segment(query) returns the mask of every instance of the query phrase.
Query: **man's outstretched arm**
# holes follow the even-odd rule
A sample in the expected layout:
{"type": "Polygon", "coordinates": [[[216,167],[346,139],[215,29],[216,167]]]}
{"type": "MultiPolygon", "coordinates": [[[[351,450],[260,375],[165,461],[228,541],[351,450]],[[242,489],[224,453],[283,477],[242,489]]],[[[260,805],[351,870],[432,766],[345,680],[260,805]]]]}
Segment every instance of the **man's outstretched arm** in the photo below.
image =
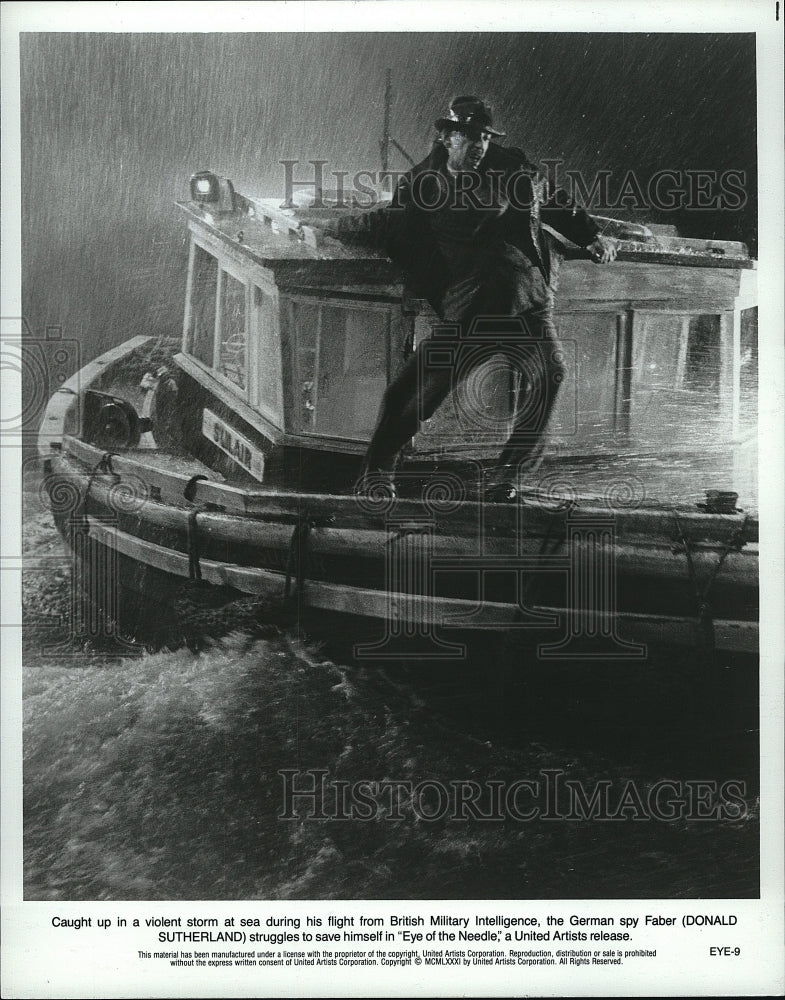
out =
{"type": "Polygon", "coordinates": [[[363,246],[384,253],[388,256],[394,256],[399,245],[403,228],[405,211],[411,200],[410,182],[408,176],[404,175],[399,181],[391,203],[377,208],[346,215],[322,224],[320,222],[310,223],[322,236],[337,239],[344,243],[363,246]]]}

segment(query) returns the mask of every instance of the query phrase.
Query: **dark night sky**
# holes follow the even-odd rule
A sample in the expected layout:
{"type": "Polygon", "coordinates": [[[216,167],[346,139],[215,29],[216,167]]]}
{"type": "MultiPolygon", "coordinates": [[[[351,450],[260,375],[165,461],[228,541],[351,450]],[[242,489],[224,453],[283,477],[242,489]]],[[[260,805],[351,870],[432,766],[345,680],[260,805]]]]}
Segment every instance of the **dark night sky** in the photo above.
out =
{"type": "Polygon", "coordinates": [[[231,177],[243,193],[283,195],[282,159],[326,158],[337,170],[378,169],[385,67],[393,71],[392,135],[418,160],[428,151],[435,120],[456,93],[480,93],[491,102],[512,143],[523,147],[532,159],[557,158],[588,176],[607,168],[619,180],[630,167],[644,183],[659,169],[743,170],[747,175],[747,206],[736,212],[640,213],[641,220],[675,222],[683,234],[740,239],[756,246],[755,48],[753,35],[627,34],[343,34],[65,34],[23,34],[21,48],[24,310],[36,334],[47,324],[63,325],[65,335],[81,338],[85,357],[134,334],[178,326],[184,287],[184,226],[171,202],[183,197],[192,171],[208,167],[231,177]]]}

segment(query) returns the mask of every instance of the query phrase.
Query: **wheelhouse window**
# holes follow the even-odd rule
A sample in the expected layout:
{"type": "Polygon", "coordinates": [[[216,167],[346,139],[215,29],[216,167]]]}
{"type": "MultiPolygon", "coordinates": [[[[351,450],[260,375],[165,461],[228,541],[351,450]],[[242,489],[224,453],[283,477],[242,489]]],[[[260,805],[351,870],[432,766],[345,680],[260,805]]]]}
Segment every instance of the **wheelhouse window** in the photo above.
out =
{"type": "Polygon", "coordinates": [[[752,429],[756,426],[758,405],[758,308],[754,307],[741,311],[740,346],[740,416],[742,425],[752,429]]]}
{"type": "Polygon", "coordinates": [[[688,315],[636,312],[633,330],[632,372],[630,410],[630,436],[635,444],[647,446],[659,445],[664,441],[698,444],[715,440],[722,432],[728,415],[722,405],[721,387],[722,375],[721,327],[719,315],[688,315]]]}
{"type": "Polygon", "coordinates": [[[253,286],[253,316],[252,325],[254,342],[257,346],[258,357],[255,368],[258,378],[258,384],[254,396],[257,407],[261,413],[279,427],[283,427],[282,365],[278,318],[278,303],[277,298],[257,286],[253,286]]]}
{"type": "Polygon", "coordinates": [[[559,440],[567,453],[600,447],[612,439],[618,427],[618,372],[620,364],[619,340],[623,334],[617,312],[593,312],[578,314],[567,314],[559,318],[559,349],[566,372],[556,400],[549,427],[552,438],[559,440]]]}
{"type": "Polygon", "coordinates": [[[633,341],[633,361],[637,386],[642,390],[651,388],[661,391],[692,392],[714,394],[719,393],[721,360],[720,343],[720,317],[716,315],[679,316],[637,313],[633,341]]]}
{"type": "MultiPolygon", "coordinates": [[[[727,438],[731,428],[733,401],[732,329],[729,318],[713,312],[696,313],[634,308],[623,311],[567,313],[559,317],[560,349],[565,358],[566,374],[549,424],[550,435],[572,454],[587,449],[629,448],[658,449],[666,442],[679,447],[708,445],[727,438]]],[[[741,315],[741,355],[742,405],[747,413],[754,411],[753,392],[743,393],[745,368],[754,369],[755,320],[741,315]]]]}
{"type": "Polygon", "coordinates": [[[185,343],[186,351],[235,387],[246,398],[248,394],[249,372],[248,333],[248,309],[249,286],[213,255],[198,244],[194,243],[185,343]]]}
{"type": "Polygon", "coordinates": [[[684,355],[682,382],[685,390],[718,394],[720,389],[721,363],[720,317],[716,315],[698,315],[689,317],[686,333],[682,340],[681,349],[684,355]]]}
{"type": "Polygon", "coordinates": [[[186,339],[187,351],[206,365],[213,366],[218,278],[218,263],[215,257],[194,243],[193,251],[192,278],[186,339]]]}
{"type": "Polygon", "coordinates": [[[243,391],[247,390],[247,347],[246,324],[246,285],[222,269],[221,273],[219,321],[217,329],[217,357],[215,367],[221,374],[243,391]]]}
{"type": "Polygon", "coordinates": [[[363,440],[369,438],[373,430],[381,397],[389,380],[391,344],[402,344],[403,332],[400,318],[393,315],[393,307],[376,303],[312,301],[304,298],[286,298],[282,312],[285,328],[284,339],[292,345],[292,378],[291,394],[294,429],[302,433],[363,440]]]}

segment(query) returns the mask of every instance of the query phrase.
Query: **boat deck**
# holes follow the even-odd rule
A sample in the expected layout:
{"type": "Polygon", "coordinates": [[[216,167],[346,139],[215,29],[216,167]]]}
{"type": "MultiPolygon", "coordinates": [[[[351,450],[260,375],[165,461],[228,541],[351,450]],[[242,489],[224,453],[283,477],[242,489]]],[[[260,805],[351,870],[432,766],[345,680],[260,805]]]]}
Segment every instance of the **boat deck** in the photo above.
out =
{"type": "MultiPolygon", "coordinates": [[[[540,467],[520,481],[520,490],[546,500],[583,498],[606,502],[611,508],[696,508],[705,503],[706,490],[725,490],[739,493],[738,507],[751,514],[758,512],[757,464],[757,439],[752,437],[721,449],[707,448],[668,454],[641,453],[576,456],[546,455],[540,467]]],[[[461,456],[428,456],[433,464],[414,461],[402,464],[399,491],[405,494],[407,474],[437,477],[440,470],[459,469],[467,491],[467,499],[476,499],[481,490],[479,469],[490,465],[486,457],[468,452],[461,456]]]]}
{"type": "MultiPolygon", "coordinates": [[[[702,509],[707,489],[732,490],[739,494],[737,510],[757,516],[758,502],[754,471],[755,441],[721,453],[693,452],[667,456],[643,454],[572,457],[546,457],[538,470],[521,479],[519,485],[522,496],[546,502],[582,500],[616,509],[702,509]]],[[[482,495],[484,486],[483,473],[493,467],[486,457],[467,455],[421,456],[402,462],[397,475],[397,492],[403,497],[415,497],[427,483],[436,486],[443,477],[459,477],[466,501],[477,501],[482,495]]],[[[190,477],[197,475],[241,489],[248,488],[247,479],[232,481],[190,455],[138,447],[123,450],[122,456],[139,462],[152,469],[190,477]]],[[[297,492],[293,485],[254,486],[254,492],[265,492],[267,488],[277,493],[297,492]]]]}

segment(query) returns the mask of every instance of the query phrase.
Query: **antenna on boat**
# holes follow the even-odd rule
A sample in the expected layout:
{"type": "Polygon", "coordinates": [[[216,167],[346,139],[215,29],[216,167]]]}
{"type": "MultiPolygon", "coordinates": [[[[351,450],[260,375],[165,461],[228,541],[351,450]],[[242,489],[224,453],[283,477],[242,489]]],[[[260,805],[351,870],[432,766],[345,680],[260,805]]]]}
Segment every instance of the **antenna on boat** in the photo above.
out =
{"type": "Polygon", "coordinates": [[[415,166],[415,161],[408,153],[390,134],[390,119],[392,99],[392,70],[387,68],[385,75],[383,132],[380,144],[382,182],[386,181],[386,175],[389,170],[389,154],[391,145],[408,161],[411,166],[415,166]]]}
{"type": "Polygon", "coordinates": [[[385,76],[384,111],[382,142],[380,144],[382,173],[384,174],[388,171],[389,161],[389,149],[390,137],[389,133],[392,87],[392,78],[391,69],[387,68],[385,76]]]}

